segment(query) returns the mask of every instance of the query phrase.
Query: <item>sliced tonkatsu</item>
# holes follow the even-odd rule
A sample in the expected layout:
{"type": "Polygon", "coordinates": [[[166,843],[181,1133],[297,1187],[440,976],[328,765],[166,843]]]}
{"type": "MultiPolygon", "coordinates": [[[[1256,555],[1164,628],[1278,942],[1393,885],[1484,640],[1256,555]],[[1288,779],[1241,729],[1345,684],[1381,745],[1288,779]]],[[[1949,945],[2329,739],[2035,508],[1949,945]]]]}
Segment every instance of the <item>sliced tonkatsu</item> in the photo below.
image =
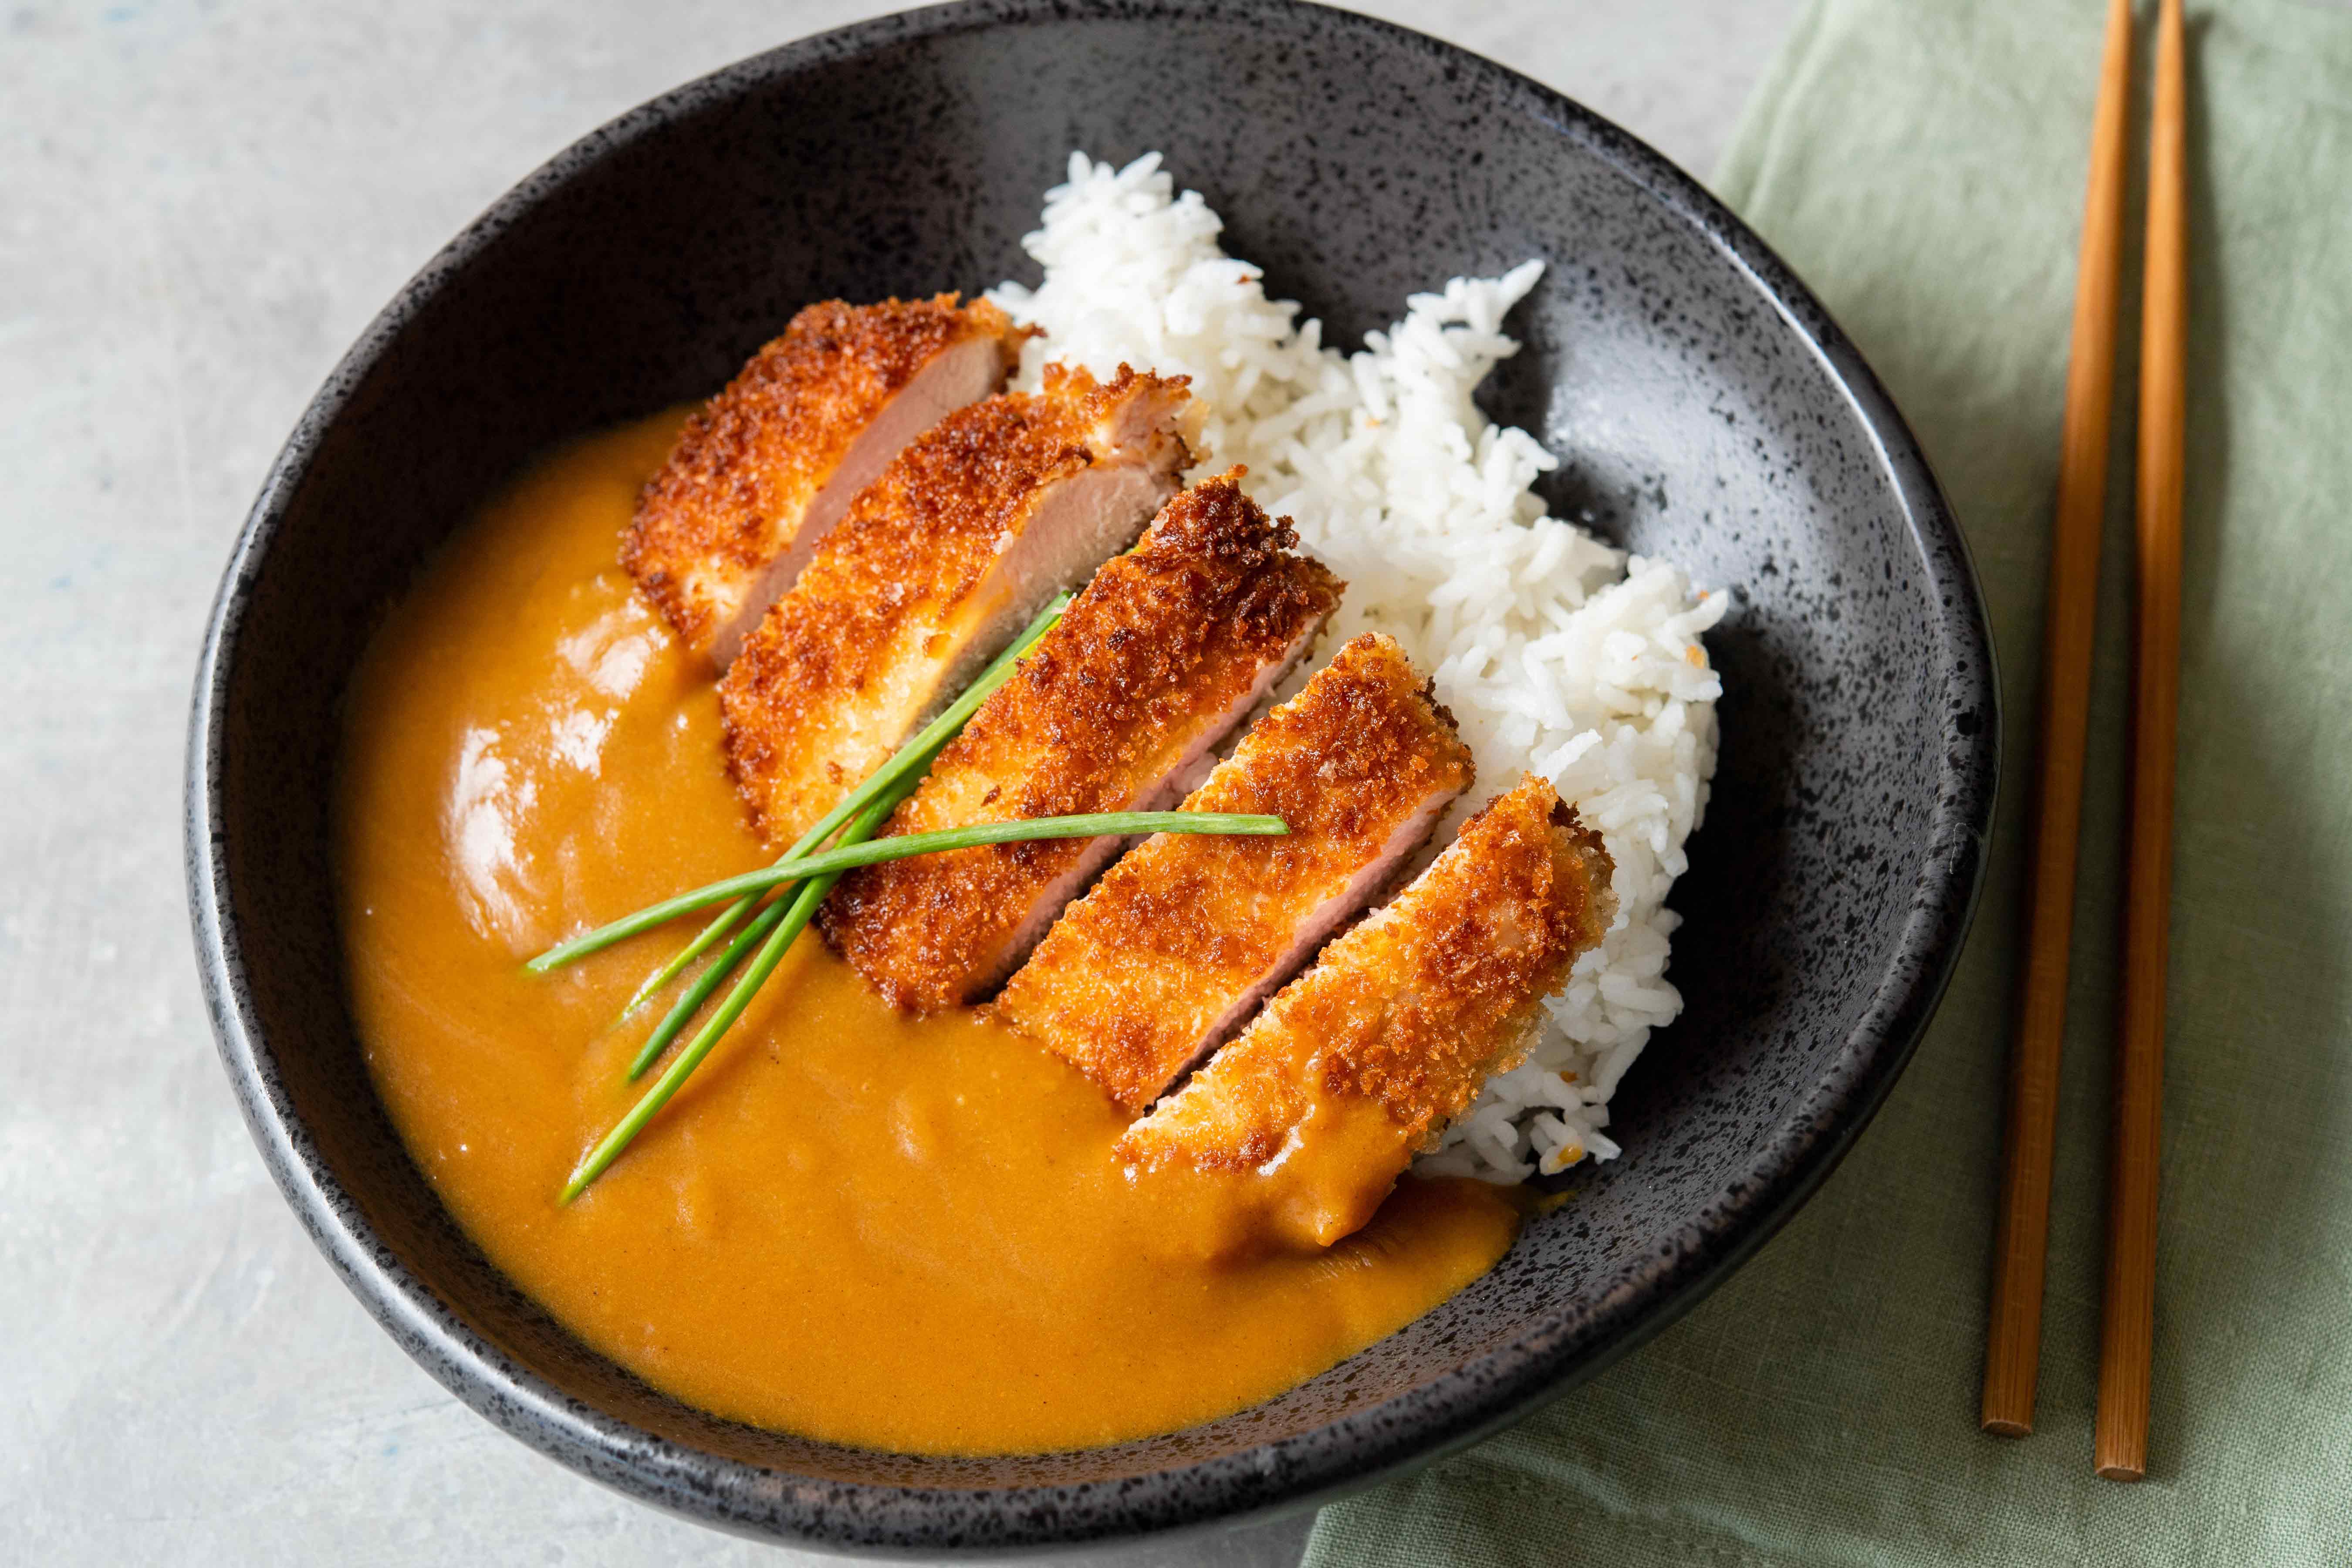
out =
{"type": "Polygon", "coordinates": [[[1400,647],[1387,636],[1370,633],[1353,639],[1293,698],[1272,710],[1184,804],[1184,810],[1278,814],[1291,830],[1282,838],[1157,835],[1122,858],[1055,925],[993,1005],[996,1016],[1043,1042],[1093,1079],[1130,1117],[1146,1110],[1200,1058],[1221,1042],[1338,927],[1373,898],[1474,777],[1474,763],[1449,714],[1400,647]]]}
{"type": "Polygon", "coordinates": [[[951,412],[1001,390],[1028,334],[992,303],[944,294],[927,300],[889,300],[859,307],[836,300],[808,306],[751,359],[731,384],[686,423],[665,467],[646,487],[622,545],[622,563],[685,641],[724,670],[766,610],[792,584],[853,500],[911,441],[951,412]]]}
{"type": "Polygon", "coordinates": [[[1543,780],[1530,775],[1473,816],[1452,845],[1397,898],[1336,940],[1175,1094],[1125,1133],[1118,1149],[1129,1164],[1147,1169],[1179,1163],[1207,1170],[1255,1171],[1273,1178],[1268,1228],[1296,1242],[1324,1247],[1365,1224],[1412,1157],[1472,1101],[1486,1079],[1522,1059],[1538,1025],[1541,1000],[1563,985],[1575,958],[1599,943],[1613,916],[1612,865],[1600,840],[1543,780]]]}
{"type": "MultiPolygon", "coordinates": [[[[1239,491],[1236,471],[1172,498],[1134,551],[1106,564],[1008,681],[984,703],[883,831],[894,835],[1052,816],[1163,808],[1199,778],[1213,747],[1301,658],[1337,605],[1341,585],[1318,563],[1291,552],[1297,536],[1239,491]]],[[[1121,842],[1107,837],[979,847],[877,865],[854,873],[836,889],[819,918],[829,941],[896,1005],[929,1012],[974,1000],[999,984],[1121,842]]]]}
{"type": "Polygon", "coordinates": [[[1106,384],[1081,369],[1047,365],[1039,393],[999,395],[955,412],[910,444],[855,500],[794,584],[759,624],[720,685],[729,768],[767,839],[782,844],[806,829],[966,683],[1053,595],[1085,579],[1103,560],[1129,545],[1172,493],[1193,457],[1182,429],[1191,413],[1185,381],[1122,370],[1106,384]]]}

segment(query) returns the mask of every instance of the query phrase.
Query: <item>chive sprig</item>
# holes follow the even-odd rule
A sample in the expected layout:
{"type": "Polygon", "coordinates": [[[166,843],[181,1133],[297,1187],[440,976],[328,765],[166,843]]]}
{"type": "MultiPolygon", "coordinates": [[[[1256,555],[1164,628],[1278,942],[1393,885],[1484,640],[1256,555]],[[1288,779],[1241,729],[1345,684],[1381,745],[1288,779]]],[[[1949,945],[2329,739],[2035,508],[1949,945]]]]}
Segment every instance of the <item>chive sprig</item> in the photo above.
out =
{"type": "MultiPolygon", "coordinates": [[[[842,873],[823,874],[803,883],[793,900],[770,906],[742,935],[746,940],[765,933],[751,964],[719,1008],[632,1108],[575,1168],[560,1194],[559,1203],[566,1205],[614,1162],[673,1096],[749,1005],[842,873]]],[[[849,833],[864,837],[887,818],[901,796],[894,794],[872,800],[850,825],[849,833]]]]}
{"type": "Polygon", "coordinates": [[[918,856],[1007,843],[1170,832],[1211,835],[1277,836],[1288,831],[1282,816],[1267,815],[1171,811],[1128,811],[999,821],[845,844],[716,881],[665,900],[548,950],[525,966],[541,973],[581,959],[667,921],[731,899],[748,899],[805,879],[918,856]]]}
{"type": "Polygon", "coordinates": [[[725,900],[729,906],[641,984],[621,1015],[625,1019],[715,944],[735,934],[674,1004],[627,1065],[630,1082],[646,1073],[748,957],[751,963],[718,1007],[635,1103],[575,1167],[559,1196],[567,1205],[618,1158],[741,1016],[840,878],[856,867],[981,845],[1158,832],[1276,836],[1288,832],[1281,817],[1245,814],[1162,812],[1099,813],[983,824],[874,840],[873,834],[919,785],[932,763],[978,708],[1012,675],[1019,658],[1058,621],[1073,597],[1066,593],[1048,605],[960,698],[835,805],[774,865],[682,893],[552,947],[524,965],[534,973],[548,973],[655,927],[725,900]]]}
{"type": "MultiPolygon", "coordinates": [[[[785,860],[811,853],[876,797],[905,782],[910,774],[919,779],[982,702],[1009,679],[1022,656],[1056,625],[1075,597],[1065,592],[1047,604],[1004,651],[982,670],[962,695],[821,818],[786,852],[785,860]]],[[[624,1007],[617,1022],[625,1020],[738,923],[755,901],[748,896],[732,904],[645,981],[624,1007]]],[[[526,966],[540,973],[557,966],[549,953],[533,960],[526,966]]]]}

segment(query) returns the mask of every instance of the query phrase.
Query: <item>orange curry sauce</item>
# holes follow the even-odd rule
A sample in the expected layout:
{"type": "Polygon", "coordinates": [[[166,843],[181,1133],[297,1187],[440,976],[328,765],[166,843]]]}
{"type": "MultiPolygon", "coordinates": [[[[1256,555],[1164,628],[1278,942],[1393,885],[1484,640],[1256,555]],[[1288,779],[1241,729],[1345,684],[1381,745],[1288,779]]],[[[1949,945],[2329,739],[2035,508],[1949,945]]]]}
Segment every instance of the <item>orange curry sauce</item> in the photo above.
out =
{"type": "Polygon", "coordinates": [[[1175,1429],[1267,1399],[1402,1326],[1486,1270],[1509,1244],[1517,1220],[1509,1197],[1476,1182],[1404,1182],[1363,1232],[1323,1253],[1285,1252],[1255,1243],[1280,1178],[1172,1172],[1130,1179],[1110,1153],[1122,1121],[1097,1089],[1026,1038],[962,1012],[917,1020],[893,1013],[809,933],[734,1031],[618,1163],[568,1209],[555,1197],[572,1166],[637,1096],[622,1070],[660,1009],[613,1026],[635,984],[694,926],[655,931],[542,980],[520,963],[560,937],[765,859],[722,770],[715,689],[614,564],[615,540],[677,427],[668,416],[582,443],[532,469],[446,551],[377,635],[353,691],[338,808],[343,927],[352,992],[373,1076],[414,1156],[457,1218],[499,1266],[586,1342],[678,1398],[727,1417],[850,1445],[909,1452],[981,1454],[1089,1446],[1175,1429]]]}

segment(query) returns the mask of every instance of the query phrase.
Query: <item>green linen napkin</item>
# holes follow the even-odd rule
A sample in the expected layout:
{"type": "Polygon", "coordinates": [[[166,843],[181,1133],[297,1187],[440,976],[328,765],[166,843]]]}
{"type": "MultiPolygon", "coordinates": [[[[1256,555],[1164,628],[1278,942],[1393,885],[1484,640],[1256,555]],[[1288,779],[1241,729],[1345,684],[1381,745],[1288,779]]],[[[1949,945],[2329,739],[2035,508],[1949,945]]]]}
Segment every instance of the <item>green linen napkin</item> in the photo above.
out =
{"type": "MultiPolygon", "coordinates": [[[[1847,1162],[1784,1233],[1680,1325],[1513,1431],[1417,1476],[1325,1510],[1309,1564],[2352,1563],[2352,11],[2337,0],[2189,5],[2191,340],[2184,652],[2151,1477],[2131,1487],[2091,1476],[2128,666],[2131,451],[2124,433],[2113,466],[2036,1435],[2018,1443],[1979,1435],[1976,1416],[2019,920],[2044,579],[2080,209],[2105,5],[2084,0],[1814,0],[1767,74],[1718,177],[1721,193],[1809,280],[1881,374],[1926,445],[1972,542],[2000,656],[2008,768],[1981,912],[1955,983],[1913,1065],[1847,1162]]],[[[2118,427],[2137,381],[2137,287],[2125,295],[2118,427]]],[[[2142,21],[2133,182],[2143,183],[2149,30],[2142,21]]],[[[2125,272],[2138,271],[2137,192],[2125,272]]]]}

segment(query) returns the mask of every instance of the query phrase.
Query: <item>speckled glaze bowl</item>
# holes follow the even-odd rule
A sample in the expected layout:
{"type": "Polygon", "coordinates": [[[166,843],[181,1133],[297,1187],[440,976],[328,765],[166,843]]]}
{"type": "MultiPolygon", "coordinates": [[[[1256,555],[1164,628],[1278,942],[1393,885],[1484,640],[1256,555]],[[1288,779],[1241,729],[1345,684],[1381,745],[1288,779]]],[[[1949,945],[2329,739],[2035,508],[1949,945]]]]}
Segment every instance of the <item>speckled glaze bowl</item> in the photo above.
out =
{"type": "Polygon", "coordinates": [[[189,744],[187,868],[197,944],[224,1060],[270,1170],[331,1264],[401,1345],[462,1400],[539,1450],[632,1496],[722,1528],[830,1548],[929,1553],[1047,1547],[1209,1525],[1307,1505],[1465,1445],[1561,1393],[1686,1310],[1771,1234],[1826,1174],[1887,1092],[1937,1001],[1970,913],[1995,784],[1994,684],[1987,631],[1961,540],[1913,438],[1853,347],[1771,252],[1693,182],[1614,126],[1499,66],[1359,16],[1259,0],[1095,5],[980,0],[887,18],[788,46],[681,89],[589,135],[502,198],[405,287],[331,376],[278,458],[226,571],[197,679],[189,744]],[[1192,1430],[1097,1450],[1010,1458],[930,1458],[851,1450],[719,1421],[677,1403],[583,1347],[501,1278],[441,1209],[372,1091],[344,1000],[326,823],[342,689],[371,627],[429,553],[499,482],[549,444],[711,391],[807,300],[927,293],[1034,273],[1017,246],[1074,146],[1119,162],[1155,148],[1228,219],[1227,243],[1348,342],[1398,315],[1408,292],[1540,256],[1550,269],[1511,321],[1527,346],[1489,384],[1487,405],[1560,454],[1553,510],[1733,589],[1735,607],[1708,641],[1726,679],[1714,802],[1673,903],[1686,918],[1674,957],[1689,1010],[1653,1043],[1615,1100],[1622,1159],[1580,1173],[1573,1201],[1530,1225],[1496,1269],[1409,1328],[1274,1401],[1192,1430]]]}

